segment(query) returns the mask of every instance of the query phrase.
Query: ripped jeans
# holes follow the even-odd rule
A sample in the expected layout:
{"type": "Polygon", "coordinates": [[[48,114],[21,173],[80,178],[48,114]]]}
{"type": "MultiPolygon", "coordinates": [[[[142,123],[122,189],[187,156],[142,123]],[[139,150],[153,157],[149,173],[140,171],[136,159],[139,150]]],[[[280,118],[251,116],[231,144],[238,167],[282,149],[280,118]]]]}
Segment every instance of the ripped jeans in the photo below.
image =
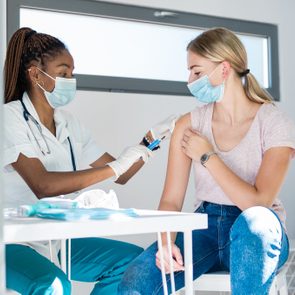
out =
{"type": "MultiPolygon", "coordinates": [[[[208,229],[202,230],[193,231],[193,274],[194,280],[206,272],[229,271],[231,275],[231,286],[233,295],[265,295],[269,292],[274,276],[287,260],[289,252],[289,245],[287,236],[276,214],[268,208],[258,206],[242,211],[237,207],[204,202],[195,212],[208,214],[208,229]]],[[[161,274],[155,263],[155,255],[157,251],[157,243],[154,243],[131,263],[125,272],[119,285],[118,294],[123,295],[150,295],[163,294],[161,274]]],[[[184,272],[175,272],[175,284],[177,290],[184,286],[184,272]]],[[[183,256],[183,233],[177,233],[176,244],[180,249],[183,256]]],[[[168,289],[170,293],[170,275],[166,275],[168,289]]]]}

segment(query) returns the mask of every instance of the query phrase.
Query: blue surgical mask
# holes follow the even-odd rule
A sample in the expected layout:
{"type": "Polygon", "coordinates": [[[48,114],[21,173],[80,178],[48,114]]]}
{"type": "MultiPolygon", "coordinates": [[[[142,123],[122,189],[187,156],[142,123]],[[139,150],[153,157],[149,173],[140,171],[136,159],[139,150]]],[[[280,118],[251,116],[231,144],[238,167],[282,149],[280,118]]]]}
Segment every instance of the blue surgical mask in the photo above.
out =
{"type": "Polygon", "coordinates": [[[201,102],[206,103],[218,102],[222,100],[224,93],[224,80],[221,85],[213,86],[209,80],[209,76],[211,76],[215,70],[212,71],[210,75],[206,75],[188,84],[187,86],[191,93],[197,100],[201,102]]]}
{"type": "Polygon", "coordinates": [[[55,79],[45,72],[38,68],[40,71],[55,81],[55,86],[52,92],[49,92],[44,89],[40,84],[37,84],[44,92],[46,98],[49,104],[52,108],[55,108],[64,106],[68,104],[74,99],[76,92],[76,79],[74,78],[68,78],[56,77],[56,79],[55,79]]]}

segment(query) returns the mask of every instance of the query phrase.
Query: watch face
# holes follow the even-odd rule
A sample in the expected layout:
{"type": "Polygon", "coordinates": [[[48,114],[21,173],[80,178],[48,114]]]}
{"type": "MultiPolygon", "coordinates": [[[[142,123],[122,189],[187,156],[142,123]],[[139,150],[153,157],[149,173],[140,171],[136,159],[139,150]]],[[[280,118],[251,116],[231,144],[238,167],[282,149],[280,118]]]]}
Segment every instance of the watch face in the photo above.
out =
{"type": "Polygon", "coordinates": [[[201,163],[203,163],[207,161],[208,159],[208,155],[207,154],[203,154],[200,159],[201,163]]]}

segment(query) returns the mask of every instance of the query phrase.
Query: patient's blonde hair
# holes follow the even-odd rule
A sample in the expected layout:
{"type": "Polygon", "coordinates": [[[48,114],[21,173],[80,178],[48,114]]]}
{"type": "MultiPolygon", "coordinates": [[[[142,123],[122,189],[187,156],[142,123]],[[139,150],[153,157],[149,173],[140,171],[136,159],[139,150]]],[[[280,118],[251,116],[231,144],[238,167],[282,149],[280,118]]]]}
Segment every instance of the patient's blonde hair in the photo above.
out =
{"type": "Polygon", "coordinates": [[[264,103],[273,101],[272,96],[264,89],[260,86],[253,74],[247,71],[247,54],[244,46],[238,37],[234,33],[227,29],[223,28],[214,28],[204,32],[189,43],[187,47],[187,50],[209,59],[213,62],[221,62],[225,61],[229,62],[231,66],[237,74],[245,79],[244,87],[247,97],[252,101],[260,103],[264,103]]]}

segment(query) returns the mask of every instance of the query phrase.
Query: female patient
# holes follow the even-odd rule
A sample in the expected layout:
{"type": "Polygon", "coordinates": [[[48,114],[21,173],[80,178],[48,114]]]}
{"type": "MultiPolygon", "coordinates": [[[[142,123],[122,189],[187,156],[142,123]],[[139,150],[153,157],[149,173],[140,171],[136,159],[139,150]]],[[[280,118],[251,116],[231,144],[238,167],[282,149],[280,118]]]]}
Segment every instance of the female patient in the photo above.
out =
{"type": "MultiPolygon", "coordinates": [[[[170,143],[169,159],[165,184],[159,207],[160,210],[181,211],[189,178],[191,164],[193,164],[196,194],[196,212],[208,213],[208,229],[193,232],[193,277],[197,278],[204,273],[223,270],[230,271],[232,295],[267,295],[276,272],[283,266],[288,257],[288,240],[285,229],[285,211],[278,197],[291,159],[294,155],[295,143],[294,125],[273,103],[270,95],[260,87],[247,65],[247,58],[245,49],[238,37],[229,30],[222,28],[207,30],[188,44],[189,89],[196,99],[206,104],[185,115],[178,121],[170,143]]],[[[155,242],[130,264],[119,286],[119,294],[163,294],[158,248],[155,242]]],[[[179,232],[172,240],[172,247],[176,286],[177,290],[184,285],[183,236],[179,232]]],[[[164,245],[165,269],[169,272],[168,248],[164,245]]],[[[163,235],[164,244],[167,244],[166,235],[163,235]]]]}
{"type": "MultiPolygon", "coordinates": [[[[4,123],[5,130],[4,145],[4,158],[5,207],[17,207],[24,204],[32,204],[44,197],[63,195],[67,197],[82,189],[111,177],[115,177],[119,183],[124,183],[140,169],[151,153],[144,145],[136,145],[125,150],[117,160],[109,154],[101,152],[86,129],[70,114],[59,109],[74,99],[76,88],[76,81],[73,77],[74,62],[72,56],[61,41],[50,35],[39,33],[28,28],[20,28],[12,37],[8,46],[5,64],[5,90],[4,123]]],[[[51,257],[57,264],[59,247],[55,240],[51,252],[46,242],[6,245],[6,256],[7,287],[15,290],[22,294],[71,294],[71,284],[64,273],[47,258],[51,257]]],[[[71,249],[72,257],[71,261],[72,279],[89,282],[98,282],[91,294],[116,294],[118,282],[128,263],[143,250],[134,245],[117,241],[95,238],[86,239],[73,239],[71,249]]],[[[156,135],[162,137],[161,132],[165,132],[166,138],[173,127],[173,119],[158,124],[148,135],[151,140],[156,135]]],[[[148,145],[147,138],[143,142],[148,145]]]]}

